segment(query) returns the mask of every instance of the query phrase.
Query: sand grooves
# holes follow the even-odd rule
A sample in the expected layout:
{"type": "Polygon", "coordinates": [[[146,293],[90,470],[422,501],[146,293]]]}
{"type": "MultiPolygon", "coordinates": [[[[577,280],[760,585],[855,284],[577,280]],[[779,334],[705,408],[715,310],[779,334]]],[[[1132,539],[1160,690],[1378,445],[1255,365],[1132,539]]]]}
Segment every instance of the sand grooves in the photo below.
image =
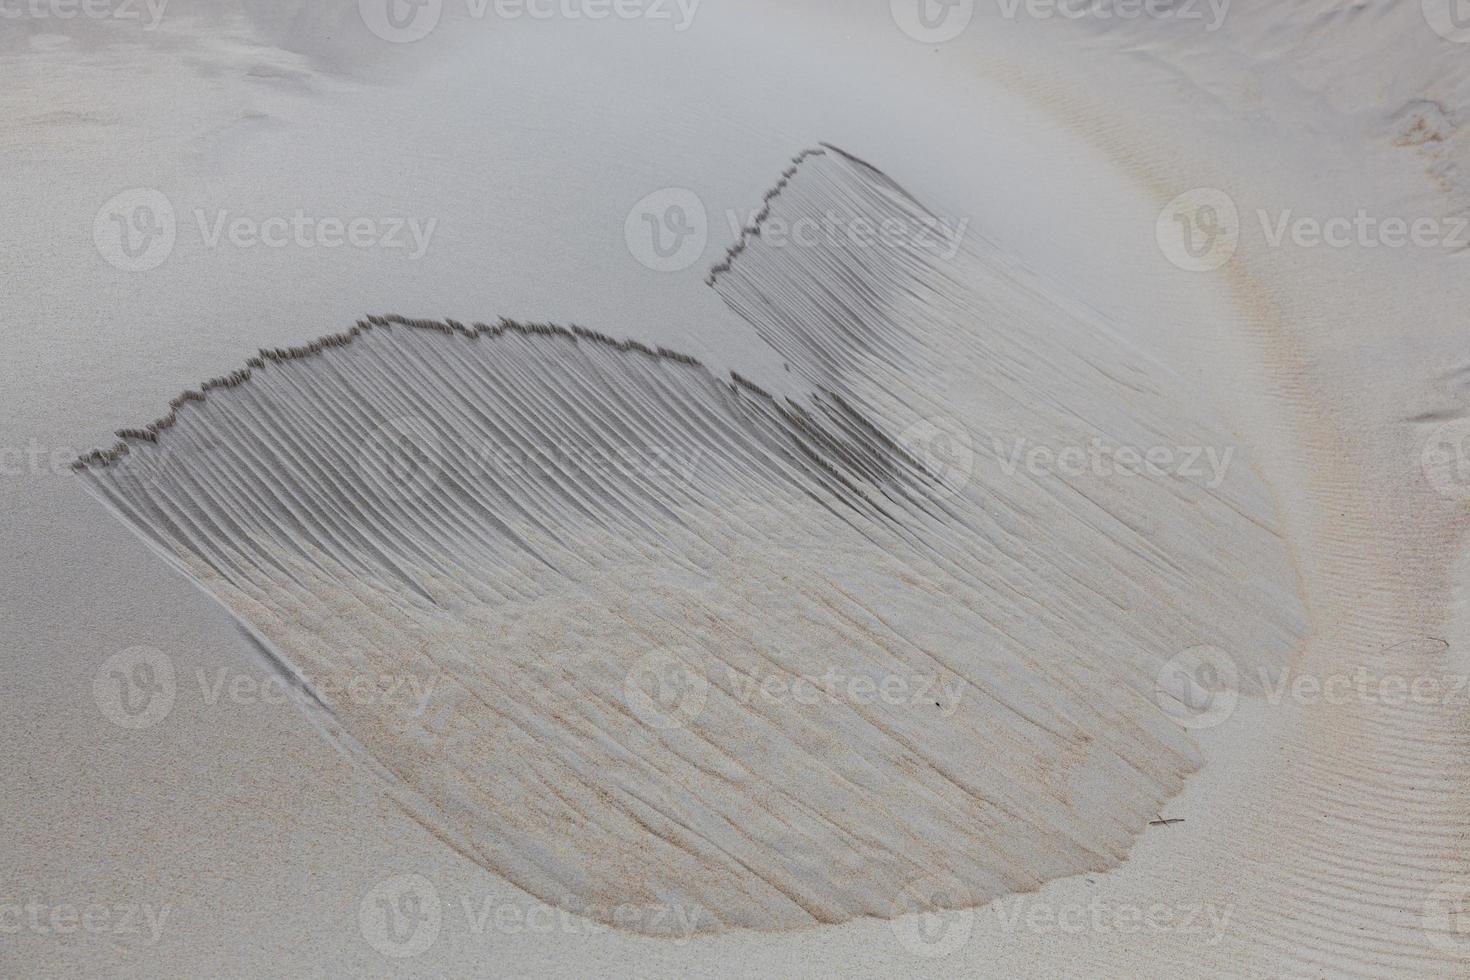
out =
{"type": "Polygon", "coordinates": [[[1304,629],[1290,568],[1264,492],[1243,460],[1184,473],[1026,466],[1015,450],[1100,446],[1230,451],[1230,440],[1192,412],[1187,387],[984,243],[946,240],[927,211],[875,169],[831,147],[799,156],[741,241],[712,273],[714,288],[811,386],[802,402],[774,399],[749,380],[719,377],[689,358],[571,328],[502,323],[497,328],[378,317],[300,350],[272,352],[174,405],[171,416],[78,463],[91,490],[161,553],[229,607],[314,697],[319,722],[349,753],[382,775],[409,810],[456,849],[541,899],[622,927],[660,935],[732,927],[779,928],[986,901],[1060,876],[1112,866],[1197,762],[1189,733],[1159,705],[1158,669],[1183,649],[1209,643],[1230,653],[1248,684],[1255,665],[1281,663],[1304,629]],[[899,231],[881,243],[832,234],[776,239],[775,224],[842,228],[856,217],[899,231]]]}

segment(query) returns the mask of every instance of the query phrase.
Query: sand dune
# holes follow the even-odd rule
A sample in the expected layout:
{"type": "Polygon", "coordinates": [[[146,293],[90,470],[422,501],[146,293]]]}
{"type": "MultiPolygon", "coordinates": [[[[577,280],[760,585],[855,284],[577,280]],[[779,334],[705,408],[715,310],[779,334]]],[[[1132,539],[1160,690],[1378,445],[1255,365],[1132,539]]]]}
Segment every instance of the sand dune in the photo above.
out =
{"type": "Polygon", "coordinates": [[[9,190],[0,227],[8,276],[0,445],[4,705],[13,747],[0,771],[0,973],[17,975],[712,976],[1463,976],[1470,951],[1470,656],[1464,547],[1470,479],[1466,343],[1466,30],[1453,0],[1130,3],[771,0],[621,3],[352,0],[198,0],[80,5],[0,1],[0,142],[9,190]]]}
{"type": "Polygon", "coordinates": [[[1179,379],[985,250],[922,235],[933,217],[883,173],[830,147],[798,158],[713,285],[812,389],[805,400],[778,399],[738,375],[720,380],[693,359],[575,329],[508,323],[496,327],[376,317],[300,350],[268,352],[119,446],[78,463],[91,488],[156,549],[224,602],[310,692],[331,735],[387,778],[414,814],[460,851],[545,900],[608,921],[619,907],[679,910],[638,920],[649,931],[773,928],[911,912],[908,891],[944,868],[947,906],[963,907],[1113,864],[1199,761],[1158,680],[1167,662],[1209,639],[1254,690],[1259,666],[1279,666],[1306,630],[1285,548],[1261,485],[1218,429],[1191,414],[1179,379]],[[1171,446],[1225,451],[1226,467],[1210,475],[1143,465],[1124,483],[1100,473],[1008,469],[1007,454],[1030,443],[1054,448],[1171,446]],[[775,229],[845,213],[910,230],[903,247],[873,250],[835,240],[793,249],[774,241],[775,229]],[[343,698],[354,678],[381,679],[381,698],[343,698]]]}

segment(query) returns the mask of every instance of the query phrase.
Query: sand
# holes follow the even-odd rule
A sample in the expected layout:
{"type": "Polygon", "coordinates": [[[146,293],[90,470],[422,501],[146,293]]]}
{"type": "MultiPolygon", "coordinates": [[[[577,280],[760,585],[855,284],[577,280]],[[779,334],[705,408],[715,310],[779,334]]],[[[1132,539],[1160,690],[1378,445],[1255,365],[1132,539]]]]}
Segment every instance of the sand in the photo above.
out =
{"type": "MultiPolygon", "coordinates": [[[[13,192],[1,234],[11,261],[6,473],[7,712],[18,748],[4,773],[7,832],[0,859],[7,973],[1460,975],[1470,946],[1456,913],[1468,893],[1461,540],[1465,493],[1452,462],[1464,422],[1457,235],[1463,50],[1433,7],[1232,4],[1215,31],[1204,18],[1012,18],[977,6],[963,31],[915,41],[881,8],[700,5],[684,31],[677,21],[463,18],[452,4],[426,39],[391,45],[367,29],[355,5],[169,5],[155,31],[122,19],[6,23],[5,158],[13,192]],[[659,530],[660,552],[688,560],[694,545],[670,530],[724,529],[694,582],[600,517],[604,566],[530,618],[534,640],[511,644],[539,665],[573,625],[600,640],[588,660],[621,667],[635,647],[599,618],[652,595],[650,614],[679,625],[712,613],[738,640],[699,645],[732,658],[783,649],[814,661],[782,664],[788,675],[834,661],[869,667],[908,641],[941,651],[978,694],[952,715],[979,732],[995,723],[987,704],[1047,705],[1071,726],[1018,724],[990,740],[920,726],[904,705],[826,705],[815,715],[788,700],[769,708],[786,739],[741,746],[771,789],[753,795],[709,785],[697,799],[732,808],[785,795],[770,817],[734,819],[749,876],[666,858],[579,799],[584,824],[553,821],[544,802],[572,784],[544,778],[559,750],[637,745],[636,759],[666,776],[623,776],[603,761],[584,770],[623,791],[690,784],[668,771],[688,726],[623,719],[603,743],[560,708],[533,704],[542,752],[425,749],[383,701],[346,713],[324,694],[342,630],[305,609],[324,594],[299,540],[261,541],[288,581],[231,613],[116,519],[69,465],[122,427],[144,427],[182,390],[395,310],[409,317],[579,325],[697,360],[711,386],[733,371],[779,404],[859,403],[880,432],[908,430],[906,405],[957,418],[985,457],[975,480],[897,523],[910,543],[854,534],[786,498],[748,461],[736,470],[744,493],[699,466],[676,489],[698,502],[723,499],[720,522],[684,520],[659,530]],[[956,326],[865,265],[875,252],[750,244],[706,282],[800,148],[824,141],[868,161],[956,229],[965,258],[924,256],[956,326]],[[898,770],[922,784],[941,756],[979,808],[954,827],[883,781],[842,804],[801,759],[884,759],[850,717],[889,710],[929,768],[898,770]],[[1234,449],[1226,481],[1171,494],[1181,481],[1003,468],[1004,449],[1028,440],[1056,450],[1100,428],[1119,444],[1234,449]],[[995,492],[1034,516],[1046,496],[1093,483],[1144,543],[1130,549],[1073,504],[1010,538],[985,533],[995,492]],[[1166,693],[1224,650],[1237,683],[1226,712],[1171,712],[1166,693]],[[889,611],[900,628],[866,642],[828,645],[842,627],[809,619],[833,594],[889,611]],[[703,208],[708,232],[684,255],[635,244],[638,215],[703,208]],[[874,844],[849,866],[813,828],[788,839],[761,821],[841,818],[874,844]],[[174,211],[173,245],[119,252],[107,218],[174,211]],[[952,604],[917,598],[885,562],[940,550],[952,604]],[[954,590],[1004,583],[1039,606],[984,638],[996,598],[954,590]],[[312,242],[274,248],[228,228],[308,221],[312,242]],[[869,315],[813,328],[839,283],[874,302],[869,315]],[[372,245],[323,247],[321,219],[369,219],[372,245]],[[1192,220],[1223,219],[1224,236],[1195,249],[1175,234],[1192,220]],[[1336,220],[1347,244],[1317,243],[1298,220],[1336,220]],[[1417,244],[1395,246],[1390,219],[1430,221],[1417,244]],[[798,596],[779,583],[782,564],[821,584],[798,596]],[[163,698],[120,701],[116,672],[163,698]],[[486,768],[473,781],[434,766],[459,757],[486,768]],[[1001,668],[1009,643],[1033,648],[1026,670],[1001,668]],[[786,904],[750,884],[785,874],[786,904]],[[404,804],[404,776],[439,818],[404,804]],[[804,723],[844,744],[824,749],[799,734],[804,723]],[[1121,751],[1137,786],[1099,760],[1121,751]],[[1040,801],[1062,806],[1076,826],[1059,828],[1040,801]],[[898,327],[918,366],[891,355],[898,327]]],[[[216,412],[241,431],[293,407],[255,392],[259,379],[183,405],[178,429],[141,443],[134,462],[216,412]]],[[[378,356],[449,356],[444,343],[495,343],[396,326],[378,356]]],[[[828,499],[875,502],[893,478],[815,467],[828,499]]],[[[435,581],[421,568],[406,576],[442,605],[501,545],[454,553],[462,571],[435,581]]],[[[211,504],[264,515],[267,484],[234,474],[211,504]]],[[[737,698],[695,719],[713,738],[748,738],[737,698]]],[[[563,362],[524,370],[522,384],[581,375],[563,362]]],[[[504,614],[512,573],[478,588],[504,614]]],[[[608,705],[641,703],[604,670],[608,705]]],[[[945,462],[914,470],[954,489],[945,462]]]]}

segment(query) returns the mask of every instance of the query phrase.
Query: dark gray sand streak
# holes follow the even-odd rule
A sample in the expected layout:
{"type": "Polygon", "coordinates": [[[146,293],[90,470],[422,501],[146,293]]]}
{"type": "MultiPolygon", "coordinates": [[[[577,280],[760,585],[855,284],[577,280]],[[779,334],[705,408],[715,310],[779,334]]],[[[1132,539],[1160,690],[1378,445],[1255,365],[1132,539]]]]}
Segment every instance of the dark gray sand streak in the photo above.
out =
{"type": "MultiPolygon", "coordinates": [[[[778,928],[900,912],[908,886],[942,873],[956,905],[978,902],[1116,862],[1198,762],[1191,736],[1154,703],[1155,672],[1178,651],[1206,641],[1228,650],[1244,668],[1281,662],[1306,629],[1268,495],[1239,457],[1216,486],[1177,475],[1056,474],[1002,465],[1018,438],[1029,445],[1228,446],[1231,440],[1193,409],[1187,386],[983,241],[958,243],[951,254],[911,247],[780,246],[752,228],[712,273],[712,286],[810,386],[802,401],[772,398],[753,380],[718,377],[689,357],[572,328],[506,323],[491,327],[380,317],[301,349],[273,352],[177,401],[168,417],[79,462],[89,487],[146,540],[224,603],[322,698],[325,730],[387,780],[414,815],[464,854],[540,898],[604,919],[624,903],[697,911],[699,928],[778,928]],[[973,465],[933,457],[906,435],[933,428],[962,430],[973,465]],[[354,677],[415,678],[430,698],[341,696],[354,677]],[[837,676],[836,696],[795,697],[794,680],[837,676]],[[904,697],[868,693],[900,677],[904,697]]],[[[921,224],[929,213],[873,168],[827,147],[801,156],[767,200],[762,221],[840,213],[921,224]]],[[[679,931],[680,919],[642,916],[637,928],[679,931]]]]}

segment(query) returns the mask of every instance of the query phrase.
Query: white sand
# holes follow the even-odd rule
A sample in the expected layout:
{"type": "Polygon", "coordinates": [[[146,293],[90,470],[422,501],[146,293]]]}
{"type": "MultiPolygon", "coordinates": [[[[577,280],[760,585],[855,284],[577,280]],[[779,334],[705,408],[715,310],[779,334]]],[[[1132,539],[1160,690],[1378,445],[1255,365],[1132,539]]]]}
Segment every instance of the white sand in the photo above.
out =
{"type": "MultiPolygon", "coordinates": [[[[235,622],[100,509],[65,465],[117,428],[155,418],[176,393],[236,367],[259,348],[300,344],[376,311],[464,319],[551,319],[680,349],[786,395],[804,386],[702,280],[732,236],[724,214],[748,215],[792,152],[821,138],[874,161],[937,211],[970,217],[969,229],[1185,379],[1191,412],[1223,424],[1269,493],[1300,588],[1312,633],[1292,657],[1292,675],[1319,682],[1369,664],[1377,676],[1455,678],[1470,670],[1463,620],[1462,486],[1425,479],[1425,441],[1463,415],[1462,258],[1449,247],[1270,246],[1257,216],[1451,218],[1467,205],[1457,170],[1464,49],[1432,32],[1417,6],[1232,5],[1219,31],[1180,21],[1007,20],[985,4],[957,40],[918,44],[881,7],[701,4],[687,32],[664,22],[454,21],[418,44],[390,46],[363,32],[354,5],[264,17],[296,50],[277,48],[248,20],[174,1],[155,32],[131,23],[3,21],[8,333],[0,443],[8,447],[5,598],[10,756],[0,868],[0,965],[7,974],[415,974],[1146,975],[1152,974],[1463,975],[1470,940],[1447,910],[1468,889],[1465,694],[1395,707],[1369,698],[1244,694],[1224,724],[1190,733],[1205,763],[1161,813],[1185,822],[1144,828],[1121,863],[947,918],[936,943],[935,916],[657,939],[546,913],[525,893],[444,845],[391,801],[376,775],[339,754],[295,704],[238,687],[274,674],[235,622]],[[206,247],[194,213],[265,216],[315,215],[436,220],[427,249],[206,247]],[[629,255],[623,223],[635,201],[666,186],[693,189],[712,219],[706,252],[682,272],[655,274],[629,255]],[[1168,263],[1154,237],[1161,207],[1199,186],[1225,190],[1240,212],[1240,247],[1218,271],[1191,273],[1168,263]],[[162,192],[177,212],[177,244],[157,268],[131,273],[107,264],[93,240],[96,213],[112,195],[140,186],[162,192]],[[177,675],[172,709],[153,726],[127,731],[107,719],[93,686],[104,660],[138,645],[163,652],[177,675]],[[442,905],[426,950],[385,941],[372,911],[401,875],[442,905]]],[[[1249,625],[1260,612],[1217,595],[1217,615],[1249,625]]],[[[1259,650],[1234,652],[1253,672],[1259,650]]]]}

